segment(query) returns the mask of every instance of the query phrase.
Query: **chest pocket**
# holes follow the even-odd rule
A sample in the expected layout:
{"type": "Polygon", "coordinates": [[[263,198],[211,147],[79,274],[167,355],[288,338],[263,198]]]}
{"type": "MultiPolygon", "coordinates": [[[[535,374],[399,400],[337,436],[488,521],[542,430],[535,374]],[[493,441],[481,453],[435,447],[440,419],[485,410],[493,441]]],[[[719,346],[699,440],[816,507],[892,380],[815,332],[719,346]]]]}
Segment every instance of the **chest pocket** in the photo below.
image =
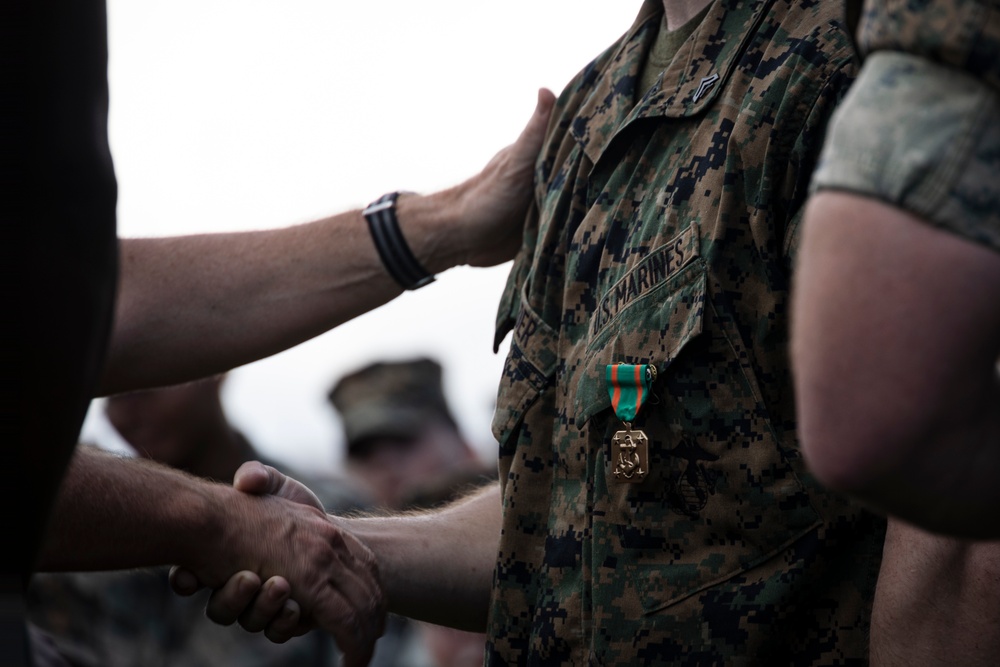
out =
{"type": "Polygon", "coordinates": [[[501,464],[512,455],[517,443],[516,434],[544,390],[552,384],[557,366],[557,332],[543,321],[530,307],[522,291],[521,306],[513,329],[511,345],[501,379],[496,410],[492,425],[492,432],[499,443],[501,464]]]}
{"type": "Polygon", "coordinates": [[[622,309],[613,322],[590,340],[581,366],[586,369],[576,385],[576,419],[582,424],[597,462],[593,498],[595,563],[615,563],[598,578],[607,583],[594,590],[595,607],[612,603],[621,589],[632,588],[644,613],[656,612],[760,564],[821,523],[772,427],[771,419],[747,371],[747,355],[712,302],[707,291],[708,269],[699,257],[661,285],[622,309]],[[659,373],[650,398],[632,425],[648,435],[649,471],[643,482],[632,484],[615,480],[610,441],[622,425],[612,411],[604,377],[605,365],[613,363],[655,364],[659,373]]]}

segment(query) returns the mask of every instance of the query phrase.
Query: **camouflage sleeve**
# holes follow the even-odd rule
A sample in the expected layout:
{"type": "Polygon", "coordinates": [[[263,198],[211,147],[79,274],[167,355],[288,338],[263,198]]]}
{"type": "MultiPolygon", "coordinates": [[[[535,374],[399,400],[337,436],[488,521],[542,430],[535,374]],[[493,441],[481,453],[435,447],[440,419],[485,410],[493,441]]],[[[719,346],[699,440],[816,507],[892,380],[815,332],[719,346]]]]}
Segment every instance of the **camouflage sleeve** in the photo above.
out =
{"type": "Polygon", "coordinates": [[[902,52],[924,57],[930,61],[961,69],[1000,91],[1000,0],[869,0],[865,5],[857,35],[860,49],[865,55],[880,51],[902,52]]]}
{"type": "Polygon", "coordinates": [[[813,190],[840,190],[875,199],[904,210],[933,225],[994,249],[1000,249],[1000,188],[995,177],[1000,165],[1000,97],[993,88],[959,70],[907,53],[884,51],[870,55],[850,93],[834,115],[820,161],[813,177],[813,190]]]}

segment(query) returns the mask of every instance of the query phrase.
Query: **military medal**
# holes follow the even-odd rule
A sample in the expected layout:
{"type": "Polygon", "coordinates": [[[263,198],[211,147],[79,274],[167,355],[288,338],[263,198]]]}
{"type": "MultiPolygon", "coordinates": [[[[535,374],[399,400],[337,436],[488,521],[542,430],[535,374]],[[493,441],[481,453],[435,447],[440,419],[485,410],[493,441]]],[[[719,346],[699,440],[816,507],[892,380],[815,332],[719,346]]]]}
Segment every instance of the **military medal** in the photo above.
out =
{"type": "Polygon", "coordinates": [[[614,479],[622,483],[641,483],[649,473],[649,461],[648,438],[642,430],[632,428],[632,423],[640,409],[650,394],[650,387],[657,377],[654,365],[609,364],[606,368],[606,379],[613,409],[625,428],[615,433],[612,439],[612,449],[611,453],[614,479]]]}

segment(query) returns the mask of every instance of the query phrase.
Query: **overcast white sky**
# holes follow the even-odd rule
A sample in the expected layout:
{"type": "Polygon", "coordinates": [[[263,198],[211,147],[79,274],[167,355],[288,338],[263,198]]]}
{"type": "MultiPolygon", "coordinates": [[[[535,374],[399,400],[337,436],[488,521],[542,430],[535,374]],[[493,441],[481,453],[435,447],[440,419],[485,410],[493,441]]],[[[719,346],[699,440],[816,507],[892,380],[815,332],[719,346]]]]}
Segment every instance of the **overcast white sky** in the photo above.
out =
{"type": "MultiPolygon", "coordinates": [[[[125,238],[285,226],[364,205],[387,191],[401,189],[426,192],[452,185],[479,170],[497,150],[514,140],[531,112],[539,86],[559,91],[574,74],[630,26],[641,0],[380,1],[288,0],[176,0],[166,3],[109,0],[111,142],[119,185],[119,234],[125,238]]],[[[312,469],[334,469],[342,456],[340,426],[324,398],[334,379],[374,359],[431,355],[444,363],[446,390],[466,434],[487,460],[494,456],[489,424],[506,346],[495,356],[491,348],[496,307],[510,264],[492,269],[452,269],[431,285],[289,351],[233,371],[223,397],[233,420],[263,452],[287,463],[312,469]]],[[[84,440],[107,437],[97,403],[84,426],[84,440]]]]}

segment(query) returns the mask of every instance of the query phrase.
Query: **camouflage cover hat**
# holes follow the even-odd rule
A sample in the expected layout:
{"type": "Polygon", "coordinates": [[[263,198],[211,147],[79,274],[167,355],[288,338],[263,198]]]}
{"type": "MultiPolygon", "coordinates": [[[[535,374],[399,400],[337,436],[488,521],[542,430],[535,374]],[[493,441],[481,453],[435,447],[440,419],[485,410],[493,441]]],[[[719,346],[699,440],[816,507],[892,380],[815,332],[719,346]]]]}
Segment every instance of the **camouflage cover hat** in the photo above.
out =
{"type": "Polygon", "coordinates": [[[328,393],[328,399],[341,416],[349,454],[356,453],[358,442],[377,437],[406,438],[414,436],[429,423],[436,421],[456,425],[443,392],[441,365],[428,357],[404,361],[373,363],[342,377],[328,393]]]}

